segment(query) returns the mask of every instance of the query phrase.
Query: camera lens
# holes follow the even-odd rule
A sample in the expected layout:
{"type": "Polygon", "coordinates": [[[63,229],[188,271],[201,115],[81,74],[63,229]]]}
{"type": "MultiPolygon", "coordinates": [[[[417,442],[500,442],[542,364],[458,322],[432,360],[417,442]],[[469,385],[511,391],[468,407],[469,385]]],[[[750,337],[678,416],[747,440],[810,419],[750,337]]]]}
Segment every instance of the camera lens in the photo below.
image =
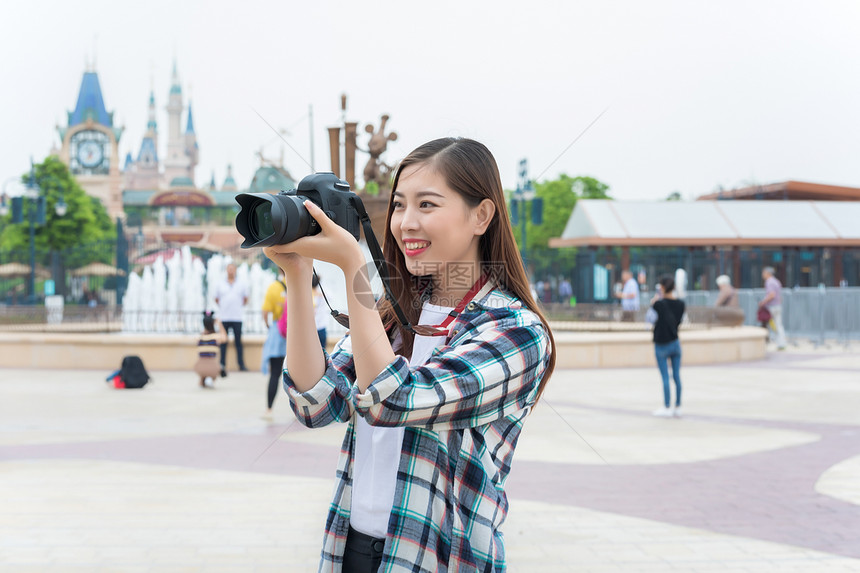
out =
{"type": "Polygon", "coordinates": [[[236,228],[245,240],[242,244],[243,248],[268,246],[288,243],[305,236],[317,233],[319,229],[302,203],[306,197],[286,194],[273,195],[266,193],[240,194],[235,198],[242,208],[236,218],[236,228]]]}
{"type": "Polygon", "coordinates": [[[250,227],[257,241],[261,240],[274,234],[274,229],[272,221],[272,204],[269,202],[260,202],[254,209],[251,215],[250,227]]]}

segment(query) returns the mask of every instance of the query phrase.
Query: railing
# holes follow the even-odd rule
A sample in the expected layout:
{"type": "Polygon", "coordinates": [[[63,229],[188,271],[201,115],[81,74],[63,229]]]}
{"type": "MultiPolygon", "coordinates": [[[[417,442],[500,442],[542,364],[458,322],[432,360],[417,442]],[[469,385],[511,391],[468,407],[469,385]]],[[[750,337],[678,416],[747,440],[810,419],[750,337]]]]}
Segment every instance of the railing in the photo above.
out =
{"type": "MultiPolygon", "coordinates": [[[[825,340],[834,340],[846,343],[851,340],[860,340],[860,288],[805,288],[783,289],[781,293],[782,299],[782,320],[787,335],[791,340],[806,339],[822,344],[825,340]]],[[[738,289],[739,303],[745,314],[745,324],[758,325],[756,316],[759,302],[765,297],[765,289],[738,289]]],[[[686,302],[691,305],[712,306],[719,293],[715,291],[695,291],[686,293],[686,302]]],[[[647,304],[648,300],[642,300],[647,304]]]]}
{"type": "Polygon", "coordinates": [[[117,332],[122,330],[122,318],[121,309],[115,306],[104,306],[91,307],[83,305],[64,306],[61,314],[43,305],[0,305],[0,332],[117,332]]]}
{"type": "MultiPolygon", "coordinates": [[[[109,305],[90,307],[82,305],[66,305],[58,317],[42,305],[0,305],[0,331],[37,332],[78,332],[199,333],[202,327],[201,312],[142,311],[124,313],[120,307],[109,305]]],[[[860,288],[836,288],[820,290],[815,287],[782,290],[783,321],[787,336],[792,343],[805,338],[819,345],[828,340],[846,344],[860,339],[860,288]]],[[[573,330],[646,330],[651,327],[644,323],[644,315],[653,293],[641,293],[640,309],[632,322],[622,322],[622,312],[618,304],[580,304],[573,307],[559,303],[543,305],[549,319],[563,328],[573,330]]],[[[688,328],[707,328],[725,323],[714,312],[718,291],[689,291],[685,298],[688,308],[688,328]]],[[[756,314],[759,301],[765,297],[765,289],[738,289],[739,305],[744,314],[743,324],[758,325],[756,314]]],[[[248,310],[243,320],[243,334],[266,333],[260,312],[248,310]]],[[[329,338],[338,338],[345,331],[331,319],[328,326],[329,338]]]]}

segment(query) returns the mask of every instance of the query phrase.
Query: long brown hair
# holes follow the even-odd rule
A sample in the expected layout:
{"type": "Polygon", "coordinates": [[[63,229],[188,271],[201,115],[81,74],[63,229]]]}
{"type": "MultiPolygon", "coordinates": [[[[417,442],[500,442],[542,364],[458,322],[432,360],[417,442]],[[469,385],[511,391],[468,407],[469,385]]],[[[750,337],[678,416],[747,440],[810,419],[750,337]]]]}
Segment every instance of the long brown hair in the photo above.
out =
{"type": "MultiPolygon", "coordinates": [[[[556,359],[554,339],[547,320],[532,296],[528,279],[514,238],[496,160],[486,146],[474,140],[462,138],[440,138],[421,145],[401,161],[395,173],[388,209],[383,247],[384,256],[392,277],[391,286],[394,296],[411,324],[417,324],[421,314],[420,291],[427,282],[420,277],[413,277],[407,269],[404,256],[390,230],[394,196],[403,170],[413,165],[425,165],[432,168],[443,177],[450,188],[462,196],[469,207],[475,207],[485,199],[489,199],[495,204],[495,213],[485,232],[479,239],[479,254],[483,269],[495,282],[519,298],[528,309],[537,314],[544,325],[549,338],[550,361],[541,381],[538,399],[555,367],[556,359]]],[[[386,328],[399,330],[402,342],[401,353],[407,356],[411,355],[414,339],[413,334],[404,330],[397,321],[392,306],[385,300],[380,306],[380,312],[386,328]]]]}

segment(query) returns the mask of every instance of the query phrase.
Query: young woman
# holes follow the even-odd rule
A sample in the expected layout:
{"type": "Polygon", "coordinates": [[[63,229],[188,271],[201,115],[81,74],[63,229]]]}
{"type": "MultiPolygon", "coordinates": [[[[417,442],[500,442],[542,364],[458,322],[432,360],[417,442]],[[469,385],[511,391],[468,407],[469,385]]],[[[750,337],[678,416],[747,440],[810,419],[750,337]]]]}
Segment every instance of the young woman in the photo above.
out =
{"type": "Polygon", "coordinates": [[[504,487],[524,419],[536,403],[555,365],[552,335],[532,296],[512,232],[496,162],[486,146],[472,140],[444,138],[419,146],[400,163],[393,184],[383,248],[396,300],[413,327],[401,326],[390,303],[377,309],[358,242],[308,201],[305,205],[321,227],[321,234],[267,249],[265,253],[285,271],[289,305],[285,383],[295,416],[307,427],[321,427],[333,422],[348,422],[337,473],[337,485],[327,521],[320,571],[500,571],[505,569],[504,541],[500,529],[509,508],[504,487]],[[350,330],[329,357],[320,349],[314,321],[310,277],[314,258],[333,263],[345,271],[350,330]]]}
{"type": "Polygon", "coordinates": [[[675,282],[672,277],[666,276],[660,279],[658,286],[658,291],[652,299],[651,304],[657,315],[657,319],[654,325],[653,338],[657,363],[662,378],[664,401],[664,407],[653,412],[656,417],[681,417],[681,399],[682,389],[680,376],[681,350],[678,334],[678,329],[685,311],[685,302],[677,299],[675,291],[675,282]],[[672,374],[675,385],[675,402],[672,406],[669,379],[668,364],[670,360],[672,365],[672,374]]]}

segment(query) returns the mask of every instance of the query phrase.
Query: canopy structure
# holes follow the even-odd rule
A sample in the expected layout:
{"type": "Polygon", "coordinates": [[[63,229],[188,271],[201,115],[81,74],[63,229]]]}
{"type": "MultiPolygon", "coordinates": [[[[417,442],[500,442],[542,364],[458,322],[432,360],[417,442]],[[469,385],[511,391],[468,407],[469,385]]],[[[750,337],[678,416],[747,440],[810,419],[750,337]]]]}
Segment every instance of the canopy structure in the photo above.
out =
{"type": "MultiPolygon", "coordinates": [[[[30,276],[31,272],[31,266],[17,262],[12,262],[0,265],[0,278],[22,278],[30,276]]],[[[47,270],[38,265],[35,268],[35,276],[38,278],[49,278],[50,274],[47,270]]]]}
{"type": "Polygon", "coordinates": [[[123,270],[105,263],[97,262],[93,262],[76,269],[71,272],[72,276],[106,276],[123,275],[127,274],[123,270]]]}
{"type": "Polygon", "coordinates": [[[549,240],[550,247],[593,246],[636,247],[645,246],[806,247],[860,247],[860,201],[735,201],[655,202],[592,200],[579,200],[561,237],[549,240]]]}

